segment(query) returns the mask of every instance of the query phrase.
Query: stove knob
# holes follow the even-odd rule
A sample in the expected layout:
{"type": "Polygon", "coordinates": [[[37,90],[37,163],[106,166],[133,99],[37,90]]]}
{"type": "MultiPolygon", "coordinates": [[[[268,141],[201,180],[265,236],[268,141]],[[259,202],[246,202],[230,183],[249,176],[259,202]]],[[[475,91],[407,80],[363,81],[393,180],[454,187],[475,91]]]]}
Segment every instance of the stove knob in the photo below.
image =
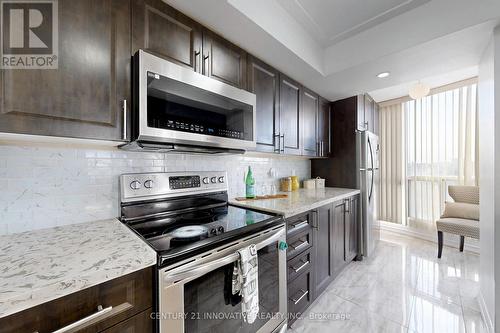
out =
{"type": "Polygon", "coordinates": [[[225,179],[224,180],[224,176],[220,176],[218,179],[219,184],[220,183],[224,183],[225,179]]]}
{"type": "Polygon", "coordinates": [[[217,230],[219,233],[223,233],[224,231],[224,227],[223,226],[219,226],[217,230]]]}
{"type": "Polygon", "coordinates": [[[213,227],[210,231],[210,234],[213,235],[217,235],[217,230],[214,228],[213,227]]]}
{"type": "Polygon", "coordinates": [[[137,190],[141,188],[141,183],[139,181],[135,180],[130,183],[130,188],[134,190],[137,190]]]}
{"type": "Polygon", "coordinates": [[[153,188],[153,181],[151,180],[146,180],[144,183],[144,187],[149,189],[153,188]]]}
{"type": "Polygon", "coordinates": [[[217,182],[217,178],[215,177],[211,177],[210,179],[211,183],[215,183],[214,184],[217,182]]]}
{"type": "Polygon", "coordinates": [[[208,177],[204,177],[202,180],[203,183],[205,184],[209,184],[209,178],[208,177]]]}

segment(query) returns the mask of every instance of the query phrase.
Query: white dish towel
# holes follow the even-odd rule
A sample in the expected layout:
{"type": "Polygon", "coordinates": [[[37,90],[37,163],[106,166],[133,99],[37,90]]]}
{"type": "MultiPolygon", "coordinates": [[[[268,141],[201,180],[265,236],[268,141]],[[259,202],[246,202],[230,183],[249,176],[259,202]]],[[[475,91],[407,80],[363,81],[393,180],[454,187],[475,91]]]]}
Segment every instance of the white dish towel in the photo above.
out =
{"type": "Polygon", "coordinates": [[[254,322],[259,312],[258,283],[258,264],[257,249],[254,244],[239,250],[239,259],[234,266],[232,285],[232,291],[233,295],[241,294],[242,300],[242,313],[245,320],[250,324],[254,322]]]}

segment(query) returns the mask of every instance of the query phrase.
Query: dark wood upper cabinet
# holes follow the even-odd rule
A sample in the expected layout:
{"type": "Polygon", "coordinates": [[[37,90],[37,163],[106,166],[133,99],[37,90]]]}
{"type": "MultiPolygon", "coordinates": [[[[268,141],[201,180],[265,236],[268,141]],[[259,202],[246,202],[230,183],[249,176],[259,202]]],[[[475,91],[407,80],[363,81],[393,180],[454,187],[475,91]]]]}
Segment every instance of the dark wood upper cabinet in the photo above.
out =
{"type": "Polygon", "coordinates": [[[217,35],[209,30],[204,30],[203,35],[203,74],[223,82],[242,89],[246,89],[246,74],[247,70],[246,65],[246,61],[247,55],[245,51],[217,35]]]}
{"type": "Polygon", "coordinates": [[[373,125],[373,133],[379,135],[379,104],[375,103],[374,104],[374,108],[373,125]]]}
{"type": "Polygon", "coordinates": [[[365,125],[365,130],[367,130],[371,132],[373,132],[374,124],[374,112],[375,104],[373,99],[367,94],[366,94],[362,97],[364,97],[364,105],[365,125]]]}
{"type": "Polygon", "coordinates": [[[282,152],[286,154],[299,155],[301,154],[301,118],[302,104],[302,88],[300,84],[284,75],[285,74],[280,74],[280,114],[281,122],[280,139],[282,147],[282,152]]]}
{"type": "Polygon", "coordinates": [[[58,69],[0,70],[0,132],[18,133],[111,140],[124,140],[124,100],[130,105],[130,2],[125,0],[74,0],[58,2],[58,69]]]}
{"type": "Polygon", "coordinates": [[[302,154],[308,156],[316,156],[320,149],[319,144],[317,140],[317,121],[319,100],[319,96],[313,92],[303,87],[302,92],[302,154]]]}
{"type": "Polygon", "coordinates": [[[201,73],[202,69],[202,33],[203,29],[201,25],[166,4],[160,0],[133,0],[132,15],[132,37],[133,53],[140,49],[143,49],[173,61],[181,65],[192,68],[193,70],[201,73]]]}
{"type": "Polygon", "coordinates": [[[324,157],[330,156],[331,152],[331,128],[330,124],[331,120],[330,111],[331,109],[330,102],[325,99],[320,97],[319,101],[318,118],[318,140],[319,150],[317,156],[324,157]]]}
{"type": "Polygon", "coordinates": [[[256,132],[257,150],[265,152],[279,152],[279,125],[280,121],[279,112],[279,72],[270,66],[255,58],[250,56],[248,59],[248,90],[256,95],[256,132]]]}

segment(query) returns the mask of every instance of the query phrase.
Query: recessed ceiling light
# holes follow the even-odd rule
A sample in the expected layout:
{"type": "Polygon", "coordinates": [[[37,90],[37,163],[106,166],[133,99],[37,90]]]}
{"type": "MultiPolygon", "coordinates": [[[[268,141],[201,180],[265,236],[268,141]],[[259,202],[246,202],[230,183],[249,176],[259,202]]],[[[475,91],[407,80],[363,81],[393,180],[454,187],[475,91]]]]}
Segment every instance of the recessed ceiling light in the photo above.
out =
{"type": "Polygon", "coordinates": [[[376,76],[379,78],[385,78],[389,76],[390,74],[390,72],[384,72],[380,73],[376,76]]]}

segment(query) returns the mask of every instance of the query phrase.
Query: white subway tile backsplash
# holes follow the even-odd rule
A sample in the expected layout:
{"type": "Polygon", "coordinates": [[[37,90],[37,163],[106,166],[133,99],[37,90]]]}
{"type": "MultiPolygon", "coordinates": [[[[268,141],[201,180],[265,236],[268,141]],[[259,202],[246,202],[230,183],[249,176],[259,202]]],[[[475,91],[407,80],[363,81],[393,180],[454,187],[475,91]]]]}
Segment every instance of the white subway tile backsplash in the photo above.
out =
{"type": "Polygon", "coordinates": [[[20,232],[30,230],[111,218],[119,216],[119,175],[125,173],[188,171],[228,171],[228,190],[231,197],[244,195],[245,186],[242,179],[249,165],[252,167],[256,180],[256,190],[258,194],[262,193],[263,185],[268,192],[271,184],[278,186],[278,179],[269,176],[269,169],[274,168],[277,172],[277,177],[289,176],[293,169],[301,180],[310,177],[310,160],[275,156],[224,155],[220,156],[152,153],[146,152],[129,152],[116,149],[94,149],[71,147],[52,147],[0,145],[0,234],[20,232]]]}

